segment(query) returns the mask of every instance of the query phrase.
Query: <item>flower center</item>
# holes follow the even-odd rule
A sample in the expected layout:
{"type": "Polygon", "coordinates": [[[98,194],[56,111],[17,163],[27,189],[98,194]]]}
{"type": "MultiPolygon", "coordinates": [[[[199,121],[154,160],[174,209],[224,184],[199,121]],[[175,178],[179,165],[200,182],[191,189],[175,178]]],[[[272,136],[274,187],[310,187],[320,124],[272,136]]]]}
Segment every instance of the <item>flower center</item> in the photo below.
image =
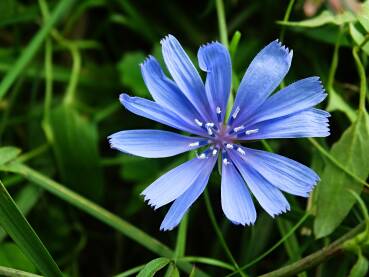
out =
{"type": "MultiPolygon", "coordinates": [[[[240,154],[244,155],[245,153],[243,149],[237,146],[234,146],[234,142],[236,142],[239,137],[256,133],[260,130],[256,129],[249,129],[248,131],[244,125],[233,127],[232,124],[237,117],[240,111],[238,106],[231,115],[228,121],[228,124],[223,123],[222,120],[221,109],[217,106],[216,111],[218,122],[217,124],[213,122],[207,122],[205,123],[196,118],[194,119],[194,123],[198,126],[204,129],[207,133],[208,137],[207,141],[196,142],[189,145],[191,147],[210,145],[210,147],[197,157],[201,159],[204,159],[212,155],[216,156],[220,150],[223,154],[223,156],[226,157],[226,150],[235,148],[240,154]]],[[[227,164],[228,160],[225,157],[222,161],[227,164]]]]}

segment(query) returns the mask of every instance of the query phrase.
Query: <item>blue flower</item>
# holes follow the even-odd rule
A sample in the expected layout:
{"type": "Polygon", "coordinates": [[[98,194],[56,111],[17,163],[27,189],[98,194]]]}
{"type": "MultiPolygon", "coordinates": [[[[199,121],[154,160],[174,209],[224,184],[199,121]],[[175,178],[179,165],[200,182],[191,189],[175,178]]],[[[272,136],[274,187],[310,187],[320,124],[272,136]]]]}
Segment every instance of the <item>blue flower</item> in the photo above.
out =
{"type": "Polygon", "coordinates": [[[136,114],[194,135],[186,136],[171,132],[156,130],[131,130],[118,132],[109,137],[111,147],[130,154],[150,158],[168,157],[199,148],[205,149],[194,158],[171,170],[162,176],[144,190],[142,194],[149,204],[156,209],[173,202],[161,225],[161,230],[170,230],[177,226],[189,208],[203,192],[207,184],[211,173],[220,155],[222,164],[221,185],[221,203],[225,216],[235,224],[253,224],[256,219],[256,212],[251,195],[252,193],[264,210],[273,217],[289,210],[290,206],[281,191],[307,198],[320,177],[309,168],[293,160],[276,154],[244,147],[241,143],[260,139],[281,138],[324,137],[329,135],[328,112],[312,107],[325,100],[326,94],[318,77],[312,77],[300,80],[272,94],[286,75],[291,65],[292,53],[278,41],[273,41],[260,51],[250,64],[240,84],[229,118],[225,116],[231,88],[232,67],[229,53],[223,45],[217,42],[209,43],[199,48],[198,55],[199,68],[207,73],[205,84],[189,58],[175,37],[169,35],[161,41],[164,60],[172,79],[166,76],[157,60],[151,56],[141,65],[142,75],[154,101],[122,94],[120,100],[124,107],[136,114]]]}

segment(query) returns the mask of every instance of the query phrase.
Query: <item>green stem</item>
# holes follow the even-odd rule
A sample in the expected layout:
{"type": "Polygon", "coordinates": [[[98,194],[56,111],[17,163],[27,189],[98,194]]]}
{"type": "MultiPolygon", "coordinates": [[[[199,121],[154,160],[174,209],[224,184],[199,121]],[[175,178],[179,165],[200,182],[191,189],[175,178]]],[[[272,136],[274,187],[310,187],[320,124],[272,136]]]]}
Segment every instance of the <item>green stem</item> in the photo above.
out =
{"type": "Polygon", "coordinates": [[[340,43],[342,36],[343,32],[343,28],[340,28],[340,31],[337,38],[335,45],[331,63],[330,67],[329,72],[327,83],[327,89],[330,93],[331,90],[333,90],[333,85],[337,68],[339,59],[339,55],[340,43]]]}
{"type": "Polygon", "coordinates": [[[71,75],[69,83],[66,92],[64,100],[66,104],[72,104],[75,97],[76,90],[81,67],[81,57],[78,48],[73,45],[69,47],[72,57],[73,63],[71,75]]]}
{"type": "Polygon", "coordinates": [[[223,236],[219,226],[216,220],[207,189],[205,189],[204,193],[204,197],[207,210],[210,219],[215,231],[218,238],[227,256],[234,266],[234,269],[238,272],[239,272],[241,276],[245,276],[243,272],[240,269],[229,248],[223,236]]]}
{"type": "Polygon", "coordinates": [[[234,267],[230,264],[226,263],[222,261],[206,257],[191,256],[187,256],[182,258],[181,257],[180,261],[186,261],[192,263],[200,263],[218,267],[221,268],[227,269],[233,271],[234,271],[234,267]]]}
{"type": "Polygon", "coordinates": [[[52,99],[53,81],[52,57],[52,42],[50,38],[49,37],[46,41],[45,46],[45,90],[44,111],[44,121],[48,123],[49,121],[49,117],[51,106],[52,99]]]}
{"type": "Polygon", "coordinates": [[[361,223],[361,224],[357,226],[346,234],[331,244],[296,262],[276,270],[260,276],[258,277],[278,277],[295,276],[297,274],[326,261],[335,255],[336,255],[343,251],[345,242],[349,240],[357,235],[364,229],[365,223],[361,223]]]}
{"type": "Polygon", "coordinates": [[[188,220],[188,214],[186,214],[182,220],[179,226],[178,231],[176,245],[175,249],[174,258],[175,261],[185,255],[186,241],[187,232],[188,220]]]}
{"type": "Polygon", "coordinates": [[[221,0],[216,0],[215,3],[216,3],[216,7],[218,20],[218,25],[220,36],[220,40],[228,49],[228,38],[226,22],[224,7],[223,1],[221,0]]]}
{"type": "MultiPolygon", "coordinates": [[[[290,0],[287,8],[282,22],[284,22],[282,23],[288,22],[295,0],[290,0]]],[[[279,40],[282,42],[284,41],[285,31],[285,26],[283,25],[282,24],[280,36],[279,40]]]]}
{"type": "MultiPolygon", "coordinates": [[[[242,270],[249,268],[257,263],[262,260],[271,253],[282,244],[291,236],[292,236],[299,227],[307,220],[310,215],[311,214],[306,213],[289,231],[289,232],[274,245],[268,250],[258,257],[252,261],[248,263],[240,268],[242,270]]],[[[227,275],[227,277],[230,277],[234,275],[236,273],[232,273],[232,274],[227,275]]]]}
{"type": "Polygon", "coordinates": [[[365,101],[367,86],[366,76],[365,73],[365,69],[359,57],[358,53],[362,44],[363,45],[366,43],[364,39],[364,42],[361,44],[360,43],[360,47],[354,47],[352,51],[353,55],[360,78],[360,95],[359,106],[359,110],[364,111],[365,111],[365,101]]]}

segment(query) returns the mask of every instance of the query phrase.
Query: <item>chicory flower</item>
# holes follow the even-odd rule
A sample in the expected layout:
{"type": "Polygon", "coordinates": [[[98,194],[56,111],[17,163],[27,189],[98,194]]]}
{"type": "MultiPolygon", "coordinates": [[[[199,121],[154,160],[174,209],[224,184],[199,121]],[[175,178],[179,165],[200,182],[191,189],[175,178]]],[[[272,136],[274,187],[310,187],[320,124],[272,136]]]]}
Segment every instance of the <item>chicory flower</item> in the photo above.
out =
{"type": "Polygon", "coordinates": [[[171,132],[158,130],[129,130],[116,133],[109,137],[111,147],[130,154],[150,158],[168,157],[192,150],[205,149],[196,157],[169,171],[145,189],[142,194],[149,204],[156,209],[173,202],[161,225],[161,230],[170,230],[177,226],[186,212],[202,193],[207,185],[210,175],[220,155],[221,168],[221,204],[225,215],[232,223],[245,225],[253,224],[256,219],[256,211],[251,195],[255,197],[265,211],[273,217],[289,210],[290,206],[281,191],[306,198],[319,180],[318,175],[308,167],[288,158],[272,153],[251,149],[240,144],[249,141],[278,138],[324,137],[329,135],[328,113],[313,107],[325,99],[326,94],[318,77],[312,77],[300,80],[272,94],[286,75],[291,65],[292,53],[277,40],[270,43],[258,53],[249,66],[239,86],[230,116],[226,119],[226,110],[231,88],[232,67],[229,52],[222,44],[215,42],[200,47],[198,54],[199,67],[207,73],[205,85],[196,69],[176,38],[169,34],[161,41],[164,60],[172,79],[166,76],[157,60],[151,56],[141,65],[142,75],[154,101],[122,94],[119,99],[126,109],[134,113],[193,135],[187,136],[171,132]]]}

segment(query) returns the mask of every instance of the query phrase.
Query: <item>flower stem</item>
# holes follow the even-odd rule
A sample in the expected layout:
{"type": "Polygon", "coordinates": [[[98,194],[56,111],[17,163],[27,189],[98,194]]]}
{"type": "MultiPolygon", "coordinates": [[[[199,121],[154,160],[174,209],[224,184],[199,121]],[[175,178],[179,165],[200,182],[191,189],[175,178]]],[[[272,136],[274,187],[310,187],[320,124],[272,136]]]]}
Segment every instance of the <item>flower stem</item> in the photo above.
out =
{"type": "Polygon", "coordinates": [[[218,20],[218,24],[220,36],[221,43],[225,45],[228,49],[228,38],[226,22],[225,16],[224,5],[222,0],[216,0],[216,7],[218,20]]]}
{"type": "MultiPolygon", "coordinates": [[[[290,0],[287,8],[282,22],[288,22],[295,0],[290,0]]],[[[285,34],[285,25],[282,25],[279,39],[282,43],[283,42],[285,34]]]]}
{"type": "Polygon", "coordinates": [[[283,267],[274,271],[264,274],[258,277],[272,277],[293,276],[308,269],[317,265],[324,262],[333,256],[338,254],[344,250],[344,246],[345,242],[354,237],[362,231],[366,223],[361,223],[353,229],[337,240],[322,249],[315,252],[296,262],[283,267]]]}
{"type": "Polygon", "coordinates": [[[232,263],[236,271],[242,276],[246,276],[239,267],[232,254],[223,236],[219,226],[216,220],[212,206],[210,201],[209,196],[207,189],[205,189],[204,194],[204,196],[205,202],[209,217],[214,228],[217,236],[226,254],[232,263]]]}
{"type": "Polygon", "coordinates": [[[365,111],[365,100],[366,96],[367,84],[365,72],[365,69],[359,57],[358,53],[361,47],[366,44],[366,43],[369,39],[369,35],[359,46],[353,48],[352,52],[360,78],[360,91],[359,110],[361,111],[365,111]]]}

